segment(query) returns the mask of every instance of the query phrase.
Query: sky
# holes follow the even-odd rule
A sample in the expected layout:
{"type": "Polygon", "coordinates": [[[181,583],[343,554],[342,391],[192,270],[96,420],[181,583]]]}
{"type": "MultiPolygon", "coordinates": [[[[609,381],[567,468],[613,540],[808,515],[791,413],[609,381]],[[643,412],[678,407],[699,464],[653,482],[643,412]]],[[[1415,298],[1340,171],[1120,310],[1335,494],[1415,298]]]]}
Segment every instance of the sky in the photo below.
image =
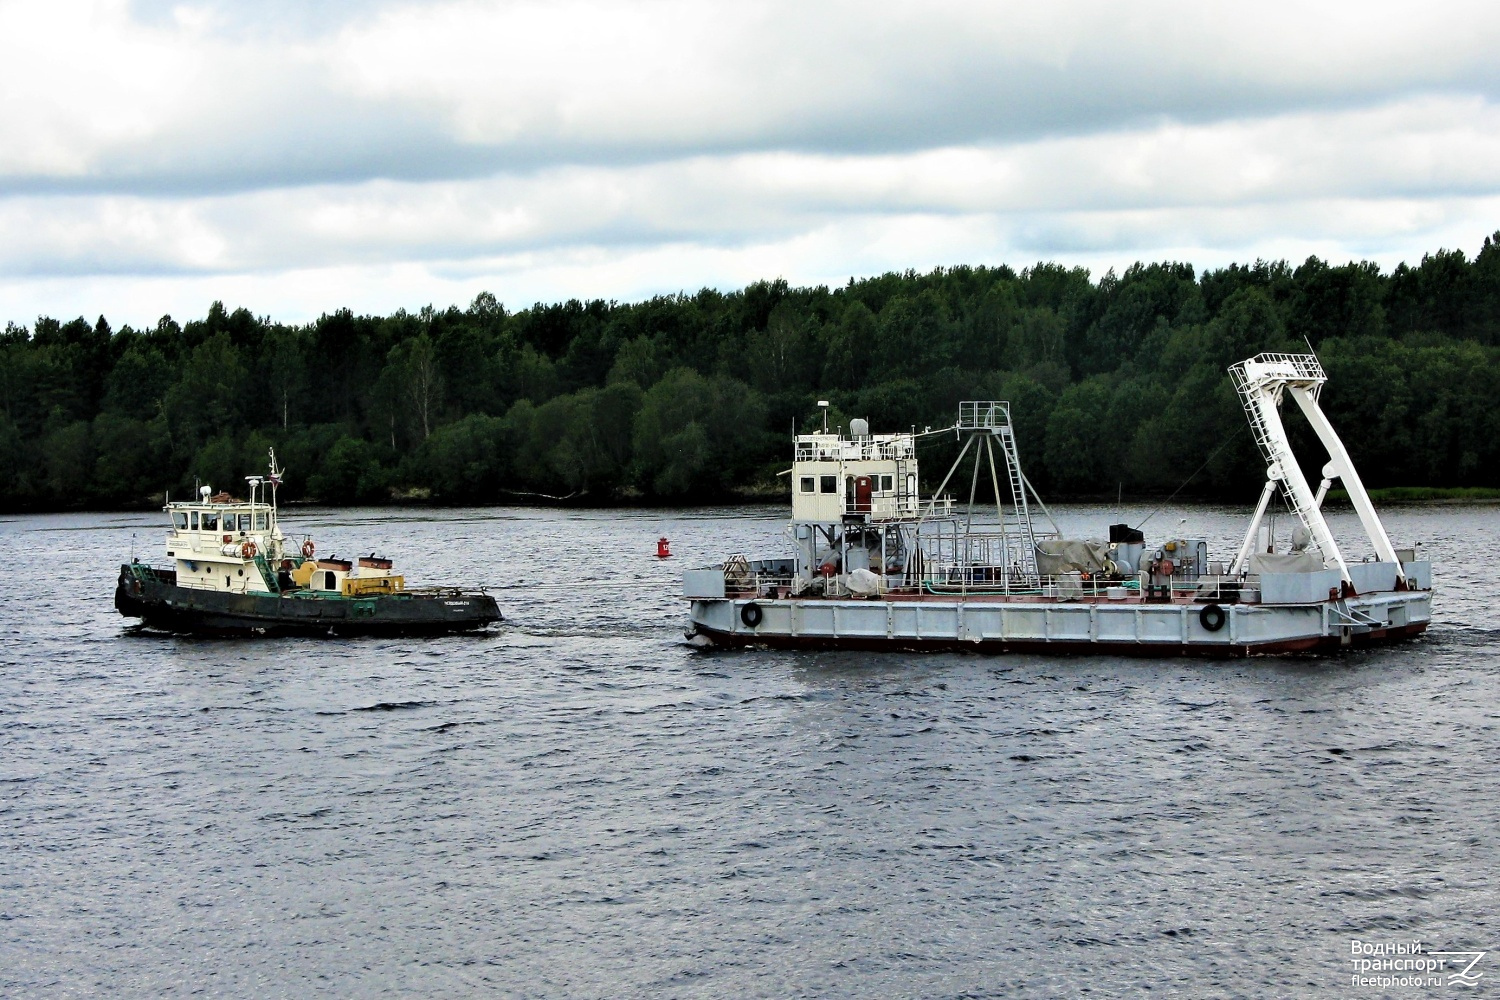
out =
{"type": "Polygon", "coordinates": [[[892,270],[1055,261],[1101,273],[1140,261],[1182,260],[1203,268],[1262,259],[1373,260],[1387,268],[1441,248],[1475,252],[1500,218],[1500,6],[1474,3],[967,2],[677,2],[673,0],[496,2],[0,0],[0,322],[106,315],[115,326],[203,316],[212,301],[294,323],[346,306],[361,314],[467,303],[486,289],[512,309],[574,297],[628,300],[782,277],[795,285],[832,284],[892,270]]]}

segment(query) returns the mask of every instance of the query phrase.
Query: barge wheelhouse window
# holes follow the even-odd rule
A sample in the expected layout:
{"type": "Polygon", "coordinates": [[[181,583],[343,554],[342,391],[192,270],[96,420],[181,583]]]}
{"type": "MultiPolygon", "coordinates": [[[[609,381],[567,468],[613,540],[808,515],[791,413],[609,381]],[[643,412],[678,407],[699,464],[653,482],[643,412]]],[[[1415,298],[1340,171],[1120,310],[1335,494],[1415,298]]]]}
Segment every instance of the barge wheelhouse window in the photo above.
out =
{"type": "Polygon", "coordinates": [[[217,512],[205,512],[202,516],[202,529],[206,531],[211,531],[218,530],[219,516],[217,512]]]}
{"type": "Polygon", "coordinates": [[[801,493],[807,494],[811,494],[815,492],[815,481],[814,477],[801,477],[799,483],[799,489],[801,493]]]}
{"type": "Polygon", "coordinates": [[[835,475],[825,475],[820,477],[820,492],[823,494],[838,494],[838,477],[835,475]]]}
{"type": "Polygon", "coordinates": [[[187,512],[175,512],[173,515],[173,521],[176,529],[183,530],[187,528],[189,521],[187,512]]]}

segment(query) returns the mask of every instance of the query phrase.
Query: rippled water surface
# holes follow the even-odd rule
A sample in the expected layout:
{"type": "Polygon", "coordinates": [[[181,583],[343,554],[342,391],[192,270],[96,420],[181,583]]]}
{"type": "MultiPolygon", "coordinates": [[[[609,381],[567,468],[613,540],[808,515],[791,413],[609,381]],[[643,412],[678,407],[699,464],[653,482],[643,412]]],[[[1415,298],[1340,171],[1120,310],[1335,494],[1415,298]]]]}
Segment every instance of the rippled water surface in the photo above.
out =
{"type": "MultiPolygon", "coordinates": [[[[509,624],[490,636],[435,640],[201,640],[130,634],[110,603],[119,561],[161,556],[159,515],[82,514],[0,521],[0,995],[688,996],[1427,995],[1349,986],[1350,940],[1420,940],[1433,949],[1492,949],[1481,996],[1500,984],[1500,776],[1500,508],[1394,508],[1385,520],[1398,545],[1420,539],[1437,566],[1436,623],[1425,640],[1380,652],[1225,664],[1107,658],[693,651],[682,644],[678,573],[737,551],[779,553],[785,509],[575,512],[524,510],[302,510],[286,516],[330,552],[391,554],[413,582],[481,583],[496,589],[509,624]],[[673,560],[651,558],[658,534],[672,539],[673,560]]],[[[1243,512],[1189,507],[1157,514],[1146,530],[1208,536],[1221,554],[1243,528],[1243,512]]],[[[1099,535],[1113,512],[1077,507],[1054,513],[1078,533],[1099,535]]]]}

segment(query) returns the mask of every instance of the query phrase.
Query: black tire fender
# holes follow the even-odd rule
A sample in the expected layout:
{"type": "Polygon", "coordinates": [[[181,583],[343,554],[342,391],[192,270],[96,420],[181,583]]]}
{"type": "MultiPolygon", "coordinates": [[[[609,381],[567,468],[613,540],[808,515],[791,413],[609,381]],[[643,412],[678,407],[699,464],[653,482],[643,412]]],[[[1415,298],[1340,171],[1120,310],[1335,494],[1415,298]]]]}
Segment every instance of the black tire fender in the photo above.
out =
{"type": "Polygon", "coordinates": [[[742,606],[740,612],[740,618],[743,624],[749,628],[756,628],[761,622],[763,618],[763,612],[759,604],[751,602],[742,606]]]}
{"type": "Polygon", "coordinates": [[[1227,620],[1227,615],[1223,608],[1216,603],[1211,603],[1200,609],[1199,616],[1200,625],[1208,632],[1217,632],[1223,628],[1227,620]]]}

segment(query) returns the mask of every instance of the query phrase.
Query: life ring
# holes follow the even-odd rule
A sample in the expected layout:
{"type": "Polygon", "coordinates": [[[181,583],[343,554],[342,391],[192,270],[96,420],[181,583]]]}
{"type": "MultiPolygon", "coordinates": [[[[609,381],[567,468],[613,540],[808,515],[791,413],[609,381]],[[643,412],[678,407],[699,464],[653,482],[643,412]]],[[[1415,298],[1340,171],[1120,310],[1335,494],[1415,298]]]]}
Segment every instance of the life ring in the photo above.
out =
{"type": "Polygon", "coordinates": [[[258,548],[255,542],[251,540],[246,540],[241,547],[241,552],[242,558],[251,559],[255,557],[258,552],[258,548]]]}
{"type": "Polygon", "coordinates": [[[312,558],[315,552],[315,546],[313,540],[309,538],[305,540],[301,547],[301,552],[304,558],[312,558]]]}
{"type": "Polygon", "coordinates": [[[743,624],[749,628],[755,628],[760,624],[763,618],[763,613],[761,607],[755,603],[748,603],[742,606],[740,613],[740,617],[743,624]]]}
{"type": "Polygon", "coordinates": [[[1200,609],[1199,616],[1200,623],[1207,632],[1217,632],[1223,628],[1227,619],[1226,613],[1222,607],[1216,603],[1207,605],[1200,609]]]}
{"type": "Polygon", "coordinates": [[[1158,561],[1157,569],[1160,574],[1168,577],[1172,576],[1176,568],[1172,560],[1164,558],[1158,561]]]}

